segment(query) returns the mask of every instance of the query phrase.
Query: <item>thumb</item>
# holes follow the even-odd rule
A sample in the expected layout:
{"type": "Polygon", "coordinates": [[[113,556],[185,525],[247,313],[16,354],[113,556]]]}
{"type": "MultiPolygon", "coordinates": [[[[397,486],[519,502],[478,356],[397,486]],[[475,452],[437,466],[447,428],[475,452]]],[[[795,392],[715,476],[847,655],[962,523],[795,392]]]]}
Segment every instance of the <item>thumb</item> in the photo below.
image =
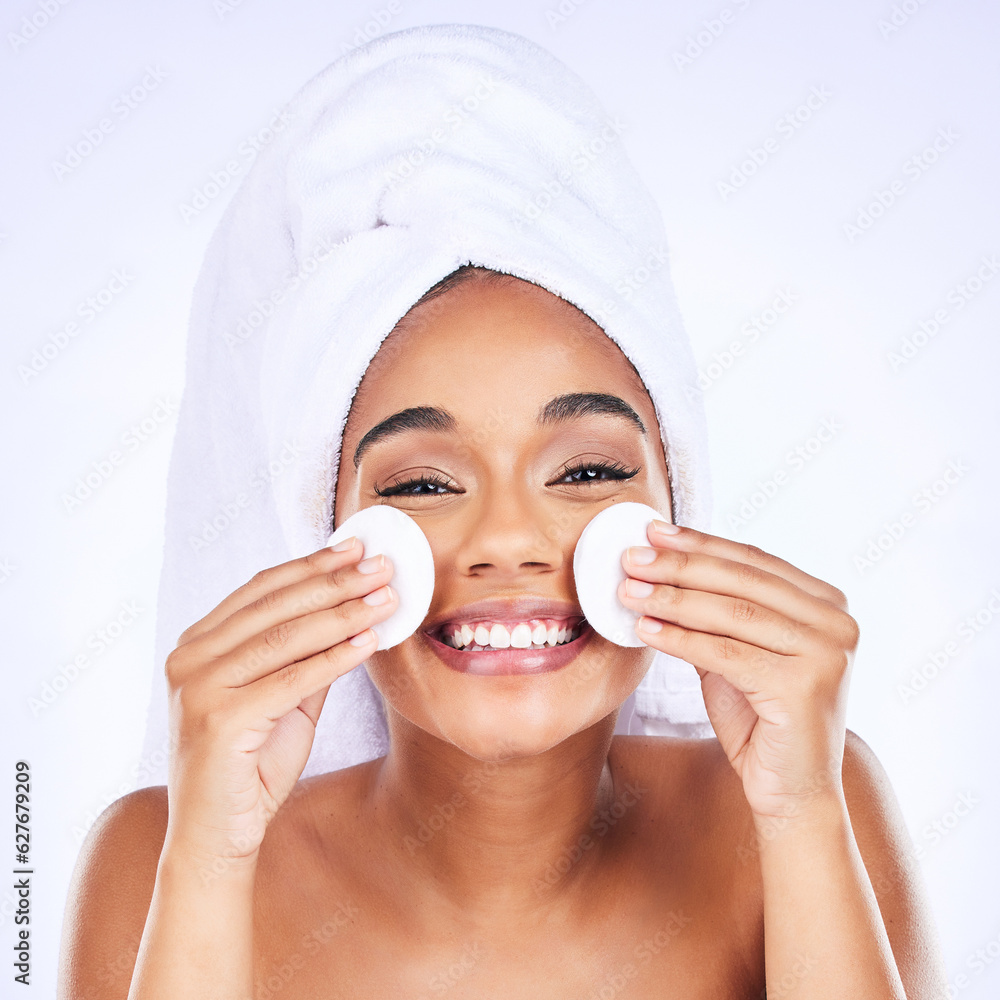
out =
{"type": "Polygon", "coordinates": [[[315,728],[317,723],[331,685],[327,685],[326,687],[314,693],[303,700],[298,707],[312,722],[315,728]]]}

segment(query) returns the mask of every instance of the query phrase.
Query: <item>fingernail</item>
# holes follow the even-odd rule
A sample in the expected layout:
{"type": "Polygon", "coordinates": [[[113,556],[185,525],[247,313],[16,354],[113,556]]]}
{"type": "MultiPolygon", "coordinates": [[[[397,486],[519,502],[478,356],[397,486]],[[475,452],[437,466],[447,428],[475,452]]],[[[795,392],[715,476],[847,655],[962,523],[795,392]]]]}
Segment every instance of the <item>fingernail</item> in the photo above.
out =
{"type": "Polygon", "coordinates": [[[357,566],[358,571],[364,574],[369,574],[376,573],[384,567],[384,556],[380,554],[362,560],[357,566]]]}
{"type": "Polygon", "coordinates": [[[367,604],[373,606],[381,605],[388,602],[391,598],[391,591],[388,586],[384,586],[365,596],[362,600],[367,604]]]}
{"type": "Polygon", "coordinates": [[[343,540],[335,545],[331,546],[331,550],[339,552],[348,550],[354,547],[357,542],[357,537],[355,536],[350,537],[350,538],[343,540]]]}
{"type": "Polygon", "coordinates": [[[625,589],[627,596],[635,598],[644,598],[650,596],[653,591],[653,585],[648,582],[627,578],[625,582],[625,589]]]}
{"type": "Polygon", "coordinates": [[[663,629],[660,621],[642,615],[636,622],[636,630],[651,633],[656,633],[663,629]]]}
{"type": "Polygon", "coordinates": [[[629,562],[635,565],[647,565],[653,562],[656,557],[656,552],[653,548],[645,547],[634,547],[627,548],[627,557],[629,562]]]}
{"type": "Polygon", "coordinates": [[[362,647],[370,644],[376,635],[372,629],[367,629],[362,632],[352,637],[348,640],[351,645],[358,647],[362,647]]]}
{"type": "Polygon", "coordinates": [[[652,522],[654,531],[660,534],[667,535],[673,535],[679,533],[680,529],[678,525],[655,519],[652,522]]]}

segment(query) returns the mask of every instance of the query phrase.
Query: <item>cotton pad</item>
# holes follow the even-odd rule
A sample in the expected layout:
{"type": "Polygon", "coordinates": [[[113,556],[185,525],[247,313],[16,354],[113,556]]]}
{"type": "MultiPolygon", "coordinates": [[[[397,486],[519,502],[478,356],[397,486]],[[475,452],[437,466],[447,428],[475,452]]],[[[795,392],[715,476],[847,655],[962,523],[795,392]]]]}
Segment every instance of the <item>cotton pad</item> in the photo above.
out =
{"type": "Polygon", "coordinates": [[[649,505],[633,502],[622,502],[603,509],[584,528],[574,552],[573,567],[578,599],[583,613],[590,625],[603,637],[620,646],[635,647],[646,645],[635,632],[634,625],[639,616],[622,604],[617,595],[618,586],[626,577],[621,561],[625,549],[631,546],[650,546],[646,531],[651,520],[670,521],[649,505]]]}
{"type": "Polygon", "coordinates": [[[364,558],[382,553],[392,560],[394,572],[389,584],[398,596],[398,609],[387,619],[372,626],[378,637],[378,650],[394,647],[414,633],[426,616],[432,599],[435,575],[432,551],[425,535],[414,519],[397,508],[386,505],[375,505],[357,512],[342,523],[329,538],[327,545],[331,545],[355,535],[364,545],[364,558]]]}

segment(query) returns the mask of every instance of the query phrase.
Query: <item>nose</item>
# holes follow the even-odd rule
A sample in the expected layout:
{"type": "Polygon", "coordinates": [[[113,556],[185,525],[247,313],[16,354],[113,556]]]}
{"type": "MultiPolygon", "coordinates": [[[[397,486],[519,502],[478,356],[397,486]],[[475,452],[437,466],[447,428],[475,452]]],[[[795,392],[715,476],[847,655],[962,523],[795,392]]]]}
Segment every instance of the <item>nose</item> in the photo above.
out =
{"type": "Polygon", "coordinates": [[[511,484],[502,495],[485,501],[474,511],[470,510],[468,523],[454,554],[456,569],[468,575],[492,575],[511,578],[528,573],[549,572],[564,569],[572,553],[566,551],[571,526],[570,517],[537,499],[524,496],[511,484]]]}

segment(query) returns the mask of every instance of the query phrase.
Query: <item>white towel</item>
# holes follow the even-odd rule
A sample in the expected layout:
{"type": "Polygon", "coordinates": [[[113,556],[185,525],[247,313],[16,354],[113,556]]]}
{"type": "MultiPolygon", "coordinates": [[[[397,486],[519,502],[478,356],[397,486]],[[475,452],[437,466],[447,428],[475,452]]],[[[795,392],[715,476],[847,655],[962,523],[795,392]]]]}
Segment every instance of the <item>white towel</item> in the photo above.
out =
{"type": "MultiPolygon", "coordinates": [[[[180,634],[259,570],[319,549],[330,533],[341,437],[354,392],[385,335],[429,287],[466,262],[530,280],[571,302],[598,322],[635,366],[655,405],[669,466],[678,523],[707,528],[709,500],[705,422],[692,353],[673,297],[661,213],[624,153],[621,132],[630,125],[605,112],[587,86],[551,54],[518,34],[476,25],[429,25],[385,35],[337,60],[307,83],[283,110],[288,124],[262,152],[225,211],[208,247],[193,298],[188,339],[187,374],[168,479],[164,558],[158,602],[156,661],[144,749],[146,785],[166,782],[167,695],[162,665],[180,634]]],[[[362,665],[336,681],[329,691],[304,776],[353,765],[387,753],[388,741],[382,700],[362,665]]],[[[636,712],[651,732],[711,735],[697,674],[687,663],[659,654],[633,699],[636,712]]]]}

